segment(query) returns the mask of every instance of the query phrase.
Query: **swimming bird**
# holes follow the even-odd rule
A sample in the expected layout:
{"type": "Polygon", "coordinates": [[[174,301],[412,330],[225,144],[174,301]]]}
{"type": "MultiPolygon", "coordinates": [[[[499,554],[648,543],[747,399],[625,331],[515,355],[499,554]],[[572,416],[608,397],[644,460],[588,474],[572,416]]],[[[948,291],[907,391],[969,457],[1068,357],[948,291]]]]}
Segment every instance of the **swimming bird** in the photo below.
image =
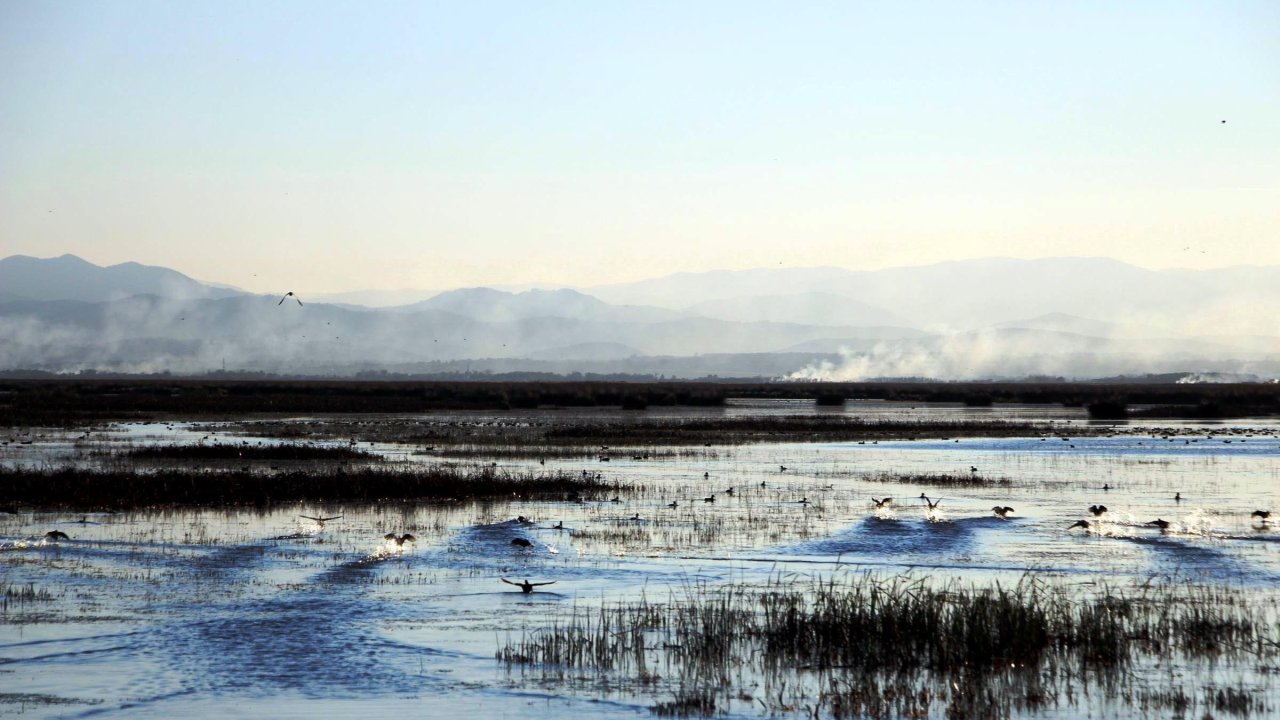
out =
{"type": "Polygon", "coordinates": [[[673,501],[666,506],[671,509],[676,509],[678,506],[678,501],[673,501]]]}
{"type": "Polygon", "coordinates": [[[518,538],[513,538],[510,542],[511,545],[517,547],[528,548],[532,547],[533,543],[527,539],[516,537],[518,538]]]}
{"type": "Polygon", "coordinates": [[[780,472],[785,472],[787,469],[788,468],[784,465],[780,465],[780,472]]]}
{"type": "Polygon", "coordinates": [[[393,542],[401,548],[405,542],[416,542],[416,537],[407,533],[398,536],[394,533],[389,533],[383,536],[385,540],[393,542]]]}
{"type": "Polygon", "coordinates": [[[892,504],[893,500],[891,497],[886,497],[882,499],[877,499],[873,497],[871,498],[877,509],[878,508],[882,508],[892,504]]]}
{"type": "Polygon", "coordinates": [[[560,530],[564,530],[563,521],[558,521],[556,525],[552,526],[552,529],[560,530]]]}
{"type": "Polygon", "coordinates": [[[799,501],[797,501],[797,503],[802,505],[806,505],[810,504],[810,501],[808,501],[806,496],[799,501]]]}
{"type": "Polygon", "coordinates": [[[735,494],[735,488],[731,487],[724,491],[725,494],[732,496],[735,494]]]}
{"type": "Polygon", "coordinates": [[[523,593],[528,594],[532,593],[534,587],[549,585],[555,583],[555,581],[536,583],[530,583],[527,579],[524,581],[519,583],[510,581],[505,578],[501,578],[502,582],[515,586],[520,587],[523,593]]]}
{"type": "Polygon", "coordinates": [[[1103,488],[1101,488],[1105,491],[1110,491],[1108,490],[1112,489],[1110,485],[1109,487],[1109,484],[1104,484],[1103,488]]]}
{"type": "Polygon", "coordinates": [[[285,300],[289,297],[293,297],[300,307],[302,304],[300,298],[299,300],[291,290],[283,296],[278,303],[278,306],[282,305],[285,300]]]}
{"type": "Polygon", "coordinates": [[[1007,518],[1009,512],[1014,512],[1014,508],[1005,506],[1004,507],[996,506],[992,508],[994,513],[998,516],[1002,518],[1007,518]]]}
{"type": "Polygon", "coordinates": [[[327,517],[316,517],[300,515],[301,518],[311,520],[323,528],[326,522],[342,518],[343,515],[327,517]]]}
{"type": "Polygon", "coordinates": [[[1096,517],[1100,516],[1107,512],[1108,508],[1104,505],[1092,505],[1087,509],[1096,517]]]}
{"type": "Polygon", "coordinates": [[[1164,521],[1163,519],[1157,518],[1157,519],[1146,524],[1154,526],[1159,527],[1162,532],[1168,531],[1167,530],[1171,524],[1169,521],[1164,521]]]}
{"type": "Polygon", "coordinates": [[[1174,498],[1175,502],[1181,502],[1182,498],[1180,492],[1176,492],[1174,498]]]}
{"type": "Polygon", "coordinates": [[[1091,527],[1091,524],[1086,520],[1078,520],[1068,528],[1069,530],[1078,527],[1087,529],[1091,527]]]}
{"type": "Polygon", "coordinates": [[[64,532],[56,530],[45,532],[44,538],[51,541],[70,540],[71,538],[64,532]]]}
{"type": "Polygon", "coordinates": [[[716,496],[713,495],[703,498],[704,503],[714,503],[715,501],[715,497],[716,496]]]}

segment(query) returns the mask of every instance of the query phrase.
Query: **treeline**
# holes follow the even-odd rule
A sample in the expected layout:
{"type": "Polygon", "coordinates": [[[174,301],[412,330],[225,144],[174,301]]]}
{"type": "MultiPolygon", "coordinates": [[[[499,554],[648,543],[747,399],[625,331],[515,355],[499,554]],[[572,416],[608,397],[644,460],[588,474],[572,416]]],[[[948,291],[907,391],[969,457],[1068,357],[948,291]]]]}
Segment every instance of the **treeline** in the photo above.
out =
{"type": "Polygon", "coordinates": [[[1153,405],[1164,409],[1140,411],[1197,417],[1280,414],[1280,384],[1221,384],[955,383],[903,382],[886,383],[704,382],[418,382],[181,380],[154,378],[137,380],[71,379],[0,380],[0,425],[60,425],[103,419],[162,416],[241,415],[260,413],[420,413],[441,410],[498,410],[546,407],[619,407],[638,410],[658,406],[720,407],[730,398],[811,399],[824,406],[840,406],[846,399],[960,403],[977,408],[998,403],[1053,404],[1080,407],[1097,405],[1112,417],[1124,417],[1134,406],[1153,405]]]}

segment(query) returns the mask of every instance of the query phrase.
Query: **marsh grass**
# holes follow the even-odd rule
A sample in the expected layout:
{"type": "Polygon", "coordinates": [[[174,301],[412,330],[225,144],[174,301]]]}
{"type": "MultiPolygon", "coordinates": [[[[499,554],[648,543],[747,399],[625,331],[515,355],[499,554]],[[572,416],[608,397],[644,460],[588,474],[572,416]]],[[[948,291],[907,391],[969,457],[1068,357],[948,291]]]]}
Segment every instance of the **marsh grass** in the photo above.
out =
{"type": "MultiPolygon", "coordinates": [[[[1165,585],[1077,592],[1027,576],[1012,587],[939,585],[920,579],[858,575],[798,585],[791,578],[778,578],[765,586],[690,587],[664,604],[645,600],[578,611],[501,648],[496,656],[509,667],[526,666],[567,678],[574,672],[652,674],[657,666],[695,688],[716,688],[713,697],[681,695],[654,710],[679,715],[686,709],[726,707],[745,686],[762,681],[768,689],[756,700],[772,711],[802,710],[837,717],[925,716],[932,702],[945,703],[949,715],[964,717],[1006,717],[1012,710],[1065,702],[1082,690],[1131,703],[1137,669],[1175,662],[1187,667],[1190,687],[1198,687],[1197,674],[1225,663],[1247,663],[1273,658],[1280,652],[1280,628],[1273,603],[1245,601],[1226,588],[1165,585]]],[[[1262,708],[1261,699],[1244,688],[1217,688],[1198,699],[1206,708],[1243,715],[1262,708]]],[[[1196,695],[1180,695],[1195,704],[1196,695]]]]}
{"type": "Polygon", "coordinates": [[[373,462],[383,460],[382,456],[349,446],[331,446],[310,444],[284,443],[268,445],[255,445],[242,442],[236,443],[164,444],[131,448],[117,453],[124,458],[141,461],[212,461],[223,460],[248,462],[259,461],[330,461],[339,462],[350,461],[373,462]]]}
{"type": "Polygon", "coordinates": [[[618,486],[589,476],[570,473],[544,473],[507,472],[491,466],[469,467],[437,465],[382,468],[320,467],[279,472],[215,471],[164,468],[151,471],[132,469],[97,470],[69,467],[42,469],[0,468],[0,482],[11,502],[40,509],[77,510],[111,509],[118,510],[172,507],[209,507],[264,506],[295,502],[447,501],[491,498],[530,500],[561,499],[623,490],[618,486]]]}

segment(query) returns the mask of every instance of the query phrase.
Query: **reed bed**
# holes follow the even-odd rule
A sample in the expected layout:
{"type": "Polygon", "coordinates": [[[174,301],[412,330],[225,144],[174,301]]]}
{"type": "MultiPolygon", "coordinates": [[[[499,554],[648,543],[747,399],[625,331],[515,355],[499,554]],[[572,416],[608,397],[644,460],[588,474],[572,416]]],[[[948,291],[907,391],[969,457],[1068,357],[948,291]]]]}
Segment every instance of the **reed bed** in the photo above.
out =
{"type": "Polygon", "coordinates": [[[591,670],[598,678],[620,673],[651,675],[662,669],[681,680],[675,699],[654,707],[661,714],[705,714],[706,709],[727,707],[757,686],[754,700],[774,712],[807,708],[805,714],[851,717],[928,716],[931,703],[946,705],[949,716],[1006,717],[1015,709],[1067,702],[1081,692],[1102,692],[1103,699],[1132,703],[1143,668],[1176,663],[1186,669],[1187,702],[1207,709],[1245,714],[1264,707],[1262,699],[1246,687],[1218,688],[1198,698],[1194,690],[1222,663],[1265,663],[1280,655],[1280,625],[1274,600],[1245,600],[1227,588],[1175,585],[1102,588],[1088,594],[1026,577],[1011,587],[978,587],[863,574],[797,585],[792,578],[778,578],[765,586],[691,587],[663,604],[644,600],[575,611],[547,628],[530,631],[498,650],[497,658],[509,668],[524,667],[568,679],[591,670]]]}
{"type": "Polygon", "coordinates": [[[133,448],[120,452],[120,456],[131,460],[150,461],[212,461],[221,460],[250,462],[257,461],[324,461],[345,462],[349,461],[376,462],[383,460],[382,456],[350,446],[332,446],[309,444],[287,443],[268,445],[254,445],[242,443],[210,443],[153,445],[133,448]]]}
{"type": "Polygon", "coordinates": [[[294,502],[356,502],[360,503],[497,499],[546,500],[619,493],[623,488],[591,476],[568,473],[537,473],[507,472],[488,466],[471,468],[439,465],[347,469],[340,466],[276,472],[256,472],[243,470],[213,471],[168,468],[151,471],[122,469],[98,470],[69,467],[38,469],[0,468],[0,486],[5,487],[9,503],[47,510],[124,510],[175,507],[211,507],[264,506],[294,502]]]}

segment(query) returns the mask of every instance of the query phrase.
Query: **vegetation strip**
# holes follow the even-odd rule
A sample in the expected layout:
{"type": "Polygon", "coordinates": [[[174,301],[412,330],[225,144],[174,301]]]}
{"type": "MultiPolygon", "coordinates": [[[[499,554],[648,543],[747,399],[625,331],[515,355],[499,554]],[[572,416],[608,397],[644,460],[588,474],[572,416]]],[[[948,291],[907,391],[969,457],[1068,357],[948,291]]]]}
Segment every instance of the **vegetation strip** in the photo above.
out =
{"type": "Polygon", "coordinates": [[[564,499],[619,491],[618,486],[573,473],[512,473],[489,467],[467,468],[431,466],[419,468],[324,468],[283,472],[213,471],[162,469],[153,472],[133,470],[88,470],[76,468],[32,469],[0,469],[0,487],[6,488],[6,500],[12,505],[51,510],[124,510],[186,506],[207,507],[258,506],[300,501],[329,502],[429,501],[483,499],[564,499]]]}

